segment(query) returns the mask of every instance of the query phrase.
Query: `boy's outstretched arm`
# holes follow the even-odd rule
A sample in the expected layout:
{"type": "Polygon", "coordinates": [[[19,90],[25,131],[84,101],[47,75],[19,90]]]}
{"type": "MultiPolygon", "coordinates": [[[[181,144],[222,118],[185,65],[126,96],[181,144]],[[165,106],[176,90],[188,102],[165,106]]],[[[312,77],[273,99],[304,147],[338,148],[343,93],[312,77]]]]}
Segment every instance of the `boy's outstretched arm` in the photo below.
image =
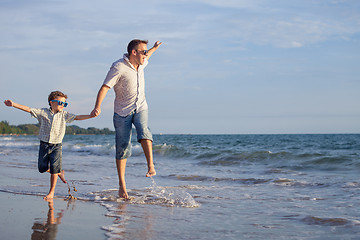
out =
{"type": "Polygon", "coordinates": [[[94,117],[91,115],[77,115],[74,120],[84,120],[89,119],[94,117]]]}
{"type": "Polygon", "coordinates": [[[30,111],[30,107],[24,105],[18,104],[14,102],[11,100],[6,100],[5,99],[4,104],[9,107],[13,107],[29,113],[30,111]]]}

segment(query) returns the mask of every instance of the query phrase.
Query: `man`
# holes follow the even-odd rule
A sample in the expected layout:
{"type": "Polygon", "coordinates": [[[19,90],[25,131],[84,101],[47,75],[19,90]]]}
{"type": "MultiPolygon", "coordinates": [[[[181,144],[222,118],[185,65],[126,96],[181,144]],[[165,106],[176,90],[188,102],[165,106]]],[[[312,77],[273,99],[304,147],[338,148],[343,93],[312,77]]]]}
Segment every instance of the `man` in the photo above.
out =
{"type": "Polygon", "coordinates": [[[116,163],[119,180],[119,197],[127,199],[129,198],[126,188],[125,177],[125,173],[126,163],[131,154],[131,144],[132,124],[134,124],[137,132],[137,139],[143,149],[147,161],[148,169],[146,177],[156,176],[156,173],[153,162],[152,143],[152,135],[148,126],[148,107],[145,96],[144,68],[145,68],[151,55],[157,50],[162,43],[157,41],[151,49],[147,50],[147,45],[148,41],[135,39],[129,43],[127,49],[128,53],[123,56],[124,57],[113,63],[105,79],[103,84],[98,93],[95,107],[91,114],[97,117],[101,112],[101,104],[107,93],[110,88],[114,88],[115,93],[114,110],[114,115],[113,120],[116,133],[116,163]]]}

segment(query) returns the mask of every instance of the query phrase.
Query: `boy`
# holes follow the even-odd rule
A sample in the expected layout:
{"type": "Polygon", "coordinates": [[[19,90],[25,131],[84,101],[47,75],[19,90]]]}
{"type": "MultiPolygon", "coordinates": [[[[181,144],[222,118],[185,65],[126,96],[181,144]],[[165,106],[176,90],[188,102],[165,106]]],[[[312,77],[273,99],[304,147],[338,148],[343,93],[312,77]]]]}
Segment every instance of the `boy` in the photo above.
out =
{"type": "Polygon", "coordinates": [[[44,200],[48,200],[53,199],[58,176],[65,184],[64,170],[62,170],[62,141],[65,134],[66,123],[69,123],[75,120],[83,120],[91,118],[93,117],[90,115],[75,115],[62,110],[69,104],[66,101],[67,95],[59,91],[52,91],[48,97],[48,102],[51,108],[31,108],[27,106],[21,105],[9,100],[4,100],[5,106],[12,107],[22,110],[31,114],[31,116],[38,119],[40,126],[39,135],[40,143],[38,161],[38,169],[40,173],[50,171],[51,175],[50,180],[50,189],[48,194],[44,198],[44,200]]]}

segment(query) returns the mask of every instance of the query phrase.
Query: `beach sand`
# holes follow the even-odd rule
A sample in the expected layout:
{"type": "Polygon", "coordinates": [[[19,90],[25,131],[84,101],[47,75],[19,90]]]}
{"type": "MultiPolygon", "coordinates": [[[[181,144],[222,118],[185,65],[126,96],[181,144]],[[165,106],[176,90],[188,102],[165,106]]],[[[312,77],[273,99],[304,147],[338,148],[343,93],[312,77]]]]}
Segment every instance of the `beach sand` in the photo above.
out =
{"type": "Polygon", "coordinates": [[[92,202],[89,202],[77,200],[69,202],[59,198],[55,198],[52,203],[42,200],[43,196],[24,195],[0,192],[0,210],[1,214],[0,221],[0,238],[5,240],[10,239],[101,239],[106,239],[105,232],[101,227],[112,224],[113,219],[105,216],[106,210],[105,208],[92,202]]]}

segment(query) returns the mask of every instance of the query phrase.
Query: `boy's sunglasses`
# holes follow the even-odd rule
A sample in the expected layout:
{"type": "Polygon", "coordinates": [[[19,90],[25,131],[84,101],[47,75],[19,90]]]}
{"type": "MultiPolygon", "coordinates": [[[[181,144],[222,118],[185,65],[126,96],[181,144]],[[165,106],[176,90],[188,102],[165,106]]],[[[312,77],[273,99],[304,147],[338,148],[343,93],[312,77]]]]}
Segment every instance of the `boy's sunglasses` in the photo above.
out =
{"type": "Polygon", "coordinates": [[[59,106],[60,105],[64,105],[62,106],[67,107],[68,103],[67,102],[63,102],[58,100],[51,100],[51,102],[57,102],[59,106]]]}

